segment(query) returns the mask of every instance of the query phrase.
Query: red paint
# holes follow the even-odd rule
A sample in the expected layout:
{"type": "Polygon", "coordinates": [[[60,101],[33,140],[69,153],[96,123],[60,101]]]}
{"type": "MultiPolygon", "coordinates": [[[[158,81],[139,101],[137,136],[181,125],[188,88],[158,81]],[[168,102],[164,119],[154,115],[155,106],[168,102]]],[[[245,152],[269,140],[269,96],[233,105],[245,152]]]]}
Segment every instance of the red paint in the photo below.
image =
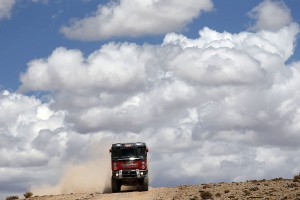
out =
{"type": "Polygon", "coordinates": [[[112,169],[113,171],[118,170],[134,169],[147,170],[147,159],[145,160],[141,160],[125,161],[113,161],[112,164],[112,169]],[[144,164],[141,163],[145,162],[144,163],[144,164]],[[144,169],[143,167],[144,165],[144,169]],[[117,164],[114,164],[115,163],[117,164]]]}

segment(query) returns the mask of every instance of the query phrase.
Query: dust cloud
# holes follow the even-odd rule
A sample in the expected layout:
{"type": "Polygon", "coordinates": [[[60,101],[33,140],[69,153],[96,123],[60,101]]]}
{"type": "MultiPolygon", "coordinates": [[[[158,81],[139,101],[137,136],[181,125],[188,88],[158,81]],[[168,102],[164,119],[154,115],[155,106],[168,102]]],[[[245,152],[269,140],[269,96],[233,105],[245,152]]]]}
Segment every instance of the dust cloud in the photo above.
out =
{"type": "Polygon", "coordinates": [[[104,145],[106,148],[100,148],[96,145],[90,145],[90,153],[89,159],[80,163],[65,163],[63,166],[63,170],[62,175],[58,183],[54,185],[36,185],[31,187],[30,189],[34,194],[39,195],[51,195],[77,193],[92,193],[97,192],[102,193],[106,193],[111,191],[111,186],[110,182],[111,174],[110,164],[111,166],[110,156],[104,155],[102,151],[103,149],[107,150],[108,145],[104,145]]]}
{"type": "Polygon", "coordinates": [[[91,193],[96,192],[105,193],[110,191],[110,160],[92,160],[82,164],[72,165],[66,166],[62,177],[58,184],[53,186],[50,185],[34,186],[30,189],[34,194],[41,195],[53,194],[52,195],[58,194],[81,193],[91,193]]]}

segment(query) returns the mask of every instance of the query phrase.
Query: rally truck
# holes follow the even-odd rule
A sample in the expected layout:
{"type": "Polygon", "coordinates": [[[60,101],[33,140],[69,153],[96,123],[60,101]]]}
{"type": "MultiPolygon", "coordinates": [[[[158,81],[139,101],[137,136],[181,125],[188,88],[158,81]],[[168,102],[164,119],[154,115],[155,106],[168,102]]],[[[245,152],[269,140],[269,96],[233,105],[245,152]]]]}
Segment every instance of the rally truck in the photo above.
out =
{"type": "Polygon", "coordinates": [[[113,144],[110,150],[111,156],[111,166],[112,172],[111,183],[112,193],[121,192],[121,185],[130,186],[137,186],[138,189],[144,191],[148,191],[149,180],[148,177],[148,166],[147,157],[148,149],[145,143],[141,142],[134,143],[119,143],[113,144]]]}

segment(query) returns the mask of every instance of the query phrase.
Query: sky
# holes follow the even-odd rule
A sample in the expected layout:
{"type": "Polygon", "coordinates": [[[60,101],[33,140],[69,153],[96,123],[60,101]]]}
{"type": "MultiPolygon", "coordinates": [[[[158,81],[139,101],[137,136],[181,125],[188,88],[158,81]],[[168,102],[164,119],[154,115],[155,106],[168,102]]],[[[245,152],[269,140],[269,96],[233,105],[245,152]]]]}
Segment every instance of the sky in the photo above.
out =
{"type": "Polygon", "coordinates": [[[111,143],[141,141],[149,145],[150,186],[155,187],[226,181],[243,181],[255,179],[269,179],[277,177],[290,178],[300,172],[300,66],[299,29],[300,17],[300,1],[254,0],[188,0],[130,0],[108,1],[78,0],[71,1],[53,0],[0,0],[0,187],[0,192],[3,196],[32,190],[34,194],[92,191],[104,191],[110,174],[109,148],[111,143]]]}

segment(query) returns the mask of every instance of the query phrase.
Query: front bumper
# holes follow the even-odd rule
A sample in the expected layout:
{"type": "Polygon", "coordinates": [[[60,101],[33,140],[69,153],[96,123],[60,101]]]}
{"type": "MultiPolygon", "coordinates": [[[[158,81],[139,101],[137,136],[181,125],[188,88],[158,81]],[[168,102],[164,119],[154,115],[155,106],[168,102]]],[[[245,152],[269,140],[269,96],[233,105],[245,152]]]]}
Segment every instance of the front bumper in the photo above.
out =
{"type": "Polygon", "coordinates": [[[147,170],[131,169],[129,170],[117,170],[112,172],[112,177],[115,179],[120,179],[118,180],[127,179],[142,179],[147,177],[148,176],[148,172],[147,170]]]}

